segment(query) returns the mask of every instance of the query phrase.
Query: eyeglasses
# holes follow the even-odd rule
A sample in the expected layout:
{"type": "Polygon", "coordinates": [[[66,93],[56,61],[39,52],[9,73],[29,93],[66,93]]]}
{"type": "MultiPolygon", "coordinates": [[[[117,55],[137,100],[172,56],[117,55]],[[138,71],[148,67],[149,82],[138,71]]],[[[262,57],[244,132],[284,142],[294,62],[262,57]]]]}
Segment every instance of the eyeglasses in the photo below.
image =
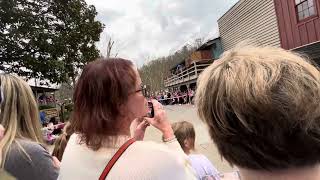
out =
{"type": "Polygon", "coordinates": [[[139,89],[134,92],[137,93],[142,92],[143,96],[147,97],[147,86],[145,85],[141,85],[139,89]]]}

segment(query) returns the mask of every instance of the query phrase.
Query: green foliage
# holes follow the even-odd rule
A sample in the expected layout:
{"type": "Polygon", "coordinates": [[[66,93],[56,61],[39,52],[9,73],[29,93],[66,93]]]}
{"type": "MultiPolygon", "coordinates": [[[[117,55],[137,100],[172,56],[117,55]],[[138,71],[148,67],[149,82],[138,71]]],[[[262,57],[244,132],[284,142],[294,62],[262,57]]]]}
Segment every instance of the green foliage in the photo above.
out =
{"type": "Polygon", "coordinates": [[[74,79],[77,74],[77,70],[85,65],[88,61],[92,61],[99,56],[99,52],[94,43],[99,41],[100,34],[103,30],[103,24],[95,20],[97,13],[94,6],[88,6],[84,0],[4,0],[0,2],[0,69],[6,72],[13,72],[26,77],[33,77],[43,79],[47,79],[53,82],[67,82],[69,78],[74,79]]]}
{"type": "Polygon", "coordinates": [[[69,103],[71,104],[67,104],[61,107],[64,109],[62,109],[63,113],[60,113],[60,118],[64,120],[64,121],[68,121],[70,119],[73,109],[73,104],[69,103]]]}
{"type": "Polygon", "coordinates": [[[69,121],[71,117],[71,114],[72,112],[65,111],[62,115],[60,112],[60,119],[63,119],[65,123],[66,122],[69,121]]]}
{"type": "Polygon", "coordinates": [[[73,110],[73,104],[67,104],[66,106],[65,104],[65,108],[68,112],[72,112],[73,110]]]}

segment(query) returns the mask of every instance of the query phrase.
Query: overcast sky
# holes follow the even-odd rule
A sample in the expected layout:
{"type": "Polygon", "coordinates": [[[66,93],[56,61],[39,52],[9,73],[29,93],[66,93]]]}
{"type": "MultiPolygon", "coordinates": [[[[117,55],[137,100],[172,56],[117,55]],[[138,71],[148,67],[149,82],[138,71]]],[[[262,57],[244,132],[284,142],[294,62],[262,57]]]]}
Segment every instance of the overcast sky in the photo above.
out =
{"type": "Polygon", "coordinates": [[[88,4],[95,5],[98,12],[97,19],[106,25],[98,46],[103,54],[105,55],[108,39],[111,35],[115,42],[113,54],[118,53],[118,57],[122,57],[132,60],[136,65],[140,66],[144,63],[148,62],[148,60],[173,53],[187,43],[191,44],[195,39],[200,38],[211,39],[218,36],[218,29],[217,20],[231,7],[239,0],[106,0],[86,0],[88,4]]]}

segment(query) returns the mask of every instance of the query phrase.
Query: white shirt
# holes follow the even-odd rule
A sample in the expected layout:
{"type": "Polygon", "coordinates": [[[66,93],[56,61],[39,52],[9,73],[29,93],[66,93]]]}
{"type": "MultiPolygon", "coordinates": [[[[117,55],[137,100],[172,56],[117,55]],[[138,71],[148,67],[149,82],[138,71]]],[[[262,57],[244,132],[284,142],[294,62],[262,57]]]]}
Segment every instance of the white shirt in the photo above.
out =
{"type": "Polygon", "coordinates": [[[189,159],[193,168],[196,172],[199,180],[204,179],[206,178],[203,178],[207,176],[211,176],[213,177],[217,180],[220,179],[219,173],[218,171],[212,164],[204,155],[200,154],[190,154],[189,157],[189,159]]]}
{"type": "MultiPolygon", "coordinates": [[[[188,161],[188,157],[183,152],[178,142],[174,141],[169,143],[162,144],[149,141],[136,141],[125,151],[115,164],[109,173],[106,179],[109,180],[137,180],[150,179],[158,180],[162,179],[167,180],[171,179],[178,180],[196,179],[195,173],[188,161]]],[[[122,144],[130,138],[125,136],[120,136],[115,146],[111,148],[103,147],[96,151],[91,150],[84,144],[79,144],[79,139],[77,134],[73,134],[70,138],[62,159],[59,177],[60,180],[82,180],[80,179],[89,180],[94,180],[98,179],[107,164],[112,157],[122,144]]]]}

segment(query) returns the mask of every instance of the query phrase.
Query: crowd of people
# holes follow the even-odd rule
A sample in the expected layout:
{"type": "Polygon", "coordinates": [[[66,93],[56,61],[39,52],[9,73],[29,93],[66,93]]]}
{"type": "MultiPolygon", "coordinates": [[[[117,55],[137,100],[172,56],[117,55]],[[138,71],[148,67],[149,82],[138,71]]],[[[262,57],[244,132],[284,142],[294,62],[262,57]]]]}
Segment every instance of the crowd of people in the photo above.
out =
{"type": "Polygon", "coordinates": [[[47,105],[56,103],[57,101],[52,95],[48,96],[45,94],[41,94],[38,99],[38,104],[41,105],[47,105]]]}
{"type": "MultiPolygon", "coordinates": [[[[64,128],[60,137],[56,141],[54,151],[51,156],[44,145],[39,118],[38,106],[29,85],[18,76],[7,74],[0,74],[0,132],[1,168],[0,177],[15,179],[49,180],[54,179],[66,180],[75,179],[122,179],[182,179],[228,179],[229,177],[221,174],[204,155],[196,153],[195,146],[196,136],[193,125],[185,121],[171,124],[162,105],[162,99],[152,101],[155,117],[146,117],[148,110],[146,95],[137,69],[130,60],[118,59],[98,59],[85,66],[77,82],[73,96],[74,106],[72,118],[64,128]],[[144,140],[145,131],[150,126],[155,127],[162,135],[163,144],[144,140]]],[[[320,70],[305,57],[279,48],[246,46],[232,49],[224,53],[222,57],[203,71],[197,83],[197,92],[195,96],[195,102],[199,116],[207,126],[211,138],[223,158],[238,169],[236,178],[244,180],[306,180],[320,179],[320,70]]]]}
{"type": "Polygon", "coordinates": [[[154,93],[151,93],[150,99],[155,99],[163,105],[187,104],[194,104],[194,97],[195,91],[192,89],[190,88],[185,91],[176,90],[174,91],[162,91],[154,93]]]}
{"type": "MultiPolygon", "coordinates": [[[[60,122],[55,118],[57,117],[51,117],[49,121],[49,122],[42,123],[42,129],[41,129],[44,141],[48,144],[53,144],[55,141],[59,136],[62,132],[63,127],[64,129],[65,123],[60,122]]],[[[41,116],[41,113],[40,114],[41,116]]]]}

